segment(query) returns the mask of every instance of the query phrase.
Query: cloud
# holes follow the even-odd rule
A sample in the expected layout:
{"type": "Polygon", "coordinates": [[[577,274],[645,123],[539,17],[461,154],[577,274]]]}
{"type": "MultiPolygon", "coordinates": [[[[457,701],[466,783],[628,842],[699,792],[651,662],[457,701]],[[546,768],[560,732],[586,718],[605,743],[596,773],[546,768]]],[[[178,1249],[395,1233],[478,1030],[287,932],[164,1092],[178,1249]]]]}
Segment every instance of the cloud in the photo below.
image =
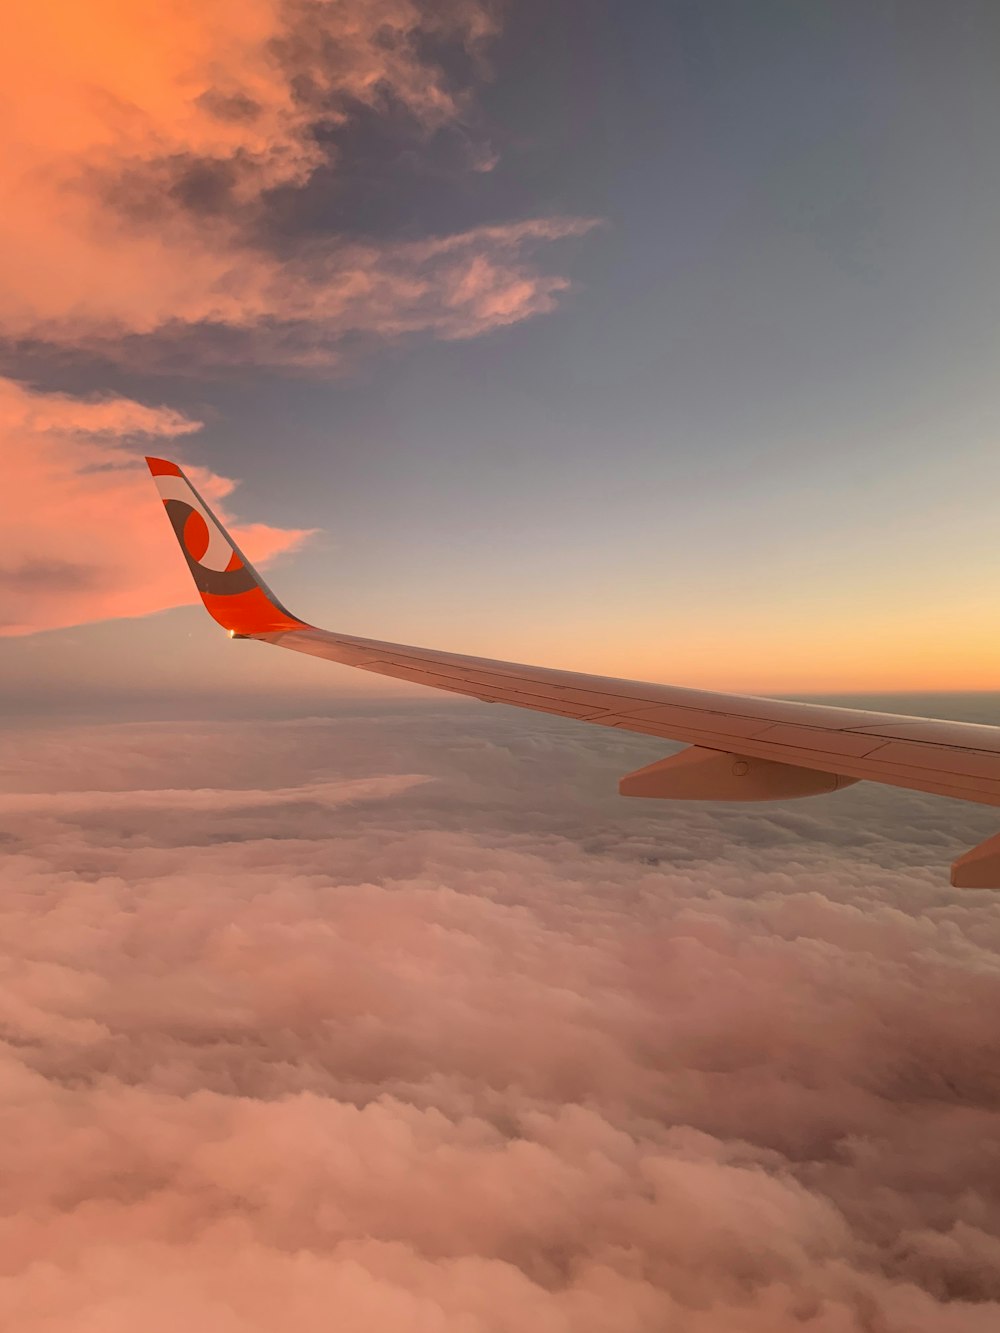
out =
{"type": "Polygon", "coordinates": [[[0,817],[41,815],[62,816],[75,814],[169,810],[218,813],[234,810],[255,810],[263,806],[281,806],[300,802],[330,808],[363,800],[387,798],[426,780],[421,775],[389,775],[371,778],[306,784],[292,788],[227,788],[100,790],[63,791],[56,793],[0,793],[0,817]]]}
{"type": "Polygon", "coordinates": [[[877,793],[882,835],[873,843],[870,794],[856,788],[819,806],[741,809],[632,806],[613,797],[611,778],[643,743],[479,710],[413,710],[387,719],[342,717],[289,724],[132,726],[8,733],[0,747],[2,785],[29,801],[0,812],[6,848],[0,927],[8,956],[0,1019],[4,1028],[0,1319],[26,1333],[144,1328],[235,1333],[426,1329],[486,1333],[803,1333],[987,1333],[1000,1317],[996,975],[1000,922],[994,895],[950,890],[936,865],[985,813],[902,793],[877,793]],[[88,806],[29,798],[78,782],[81,772],[124,795],[88,806]],[[235,795],[181,809],[147,801],[151,772],[171,791],[202,787],[235,795]],[[323,810],[308,792],[368,777],[373,800],[323,810]],[[241,814],[235,788],[268,787],[274,797],[241,814]],[[436,782],[376,785],[418,771],[436,782]]]}
{"type": "MultiPolygon", "coordinates": [[[[342,0],[228,0],[203,6],[186,0],[98,0],[82,8],[69,0],[16,3],[0,55],[0,94],[10,129],[0,164],[0,286],[0,343],[46,358],[69,351],[136,369],[186,372],[262,363],[298,372],[331,370],[372,343],[418,335],[466,339],[552,310],[568,282],[537,266],[538,249],[589,230],[587,219],[550,217],[474,227],[453,235],[420,237],[408,226],[396,235],[295,231],[295,199],[322,171],[336,178],[346,131],[370,117],[426,137],[447,124],[469,145],[469,88],[482,69],[484,47],[498,29],[494,7],[485,0],[342,0]]],[[[149,524],[149,491],[128,442],[182,438],[201,427],[181,412],[112,395],[86,400],[0,380],[0,435],[8,463],[0,509],[5,541],[0,566],[0,636],[151,612],[192,600],[165,526],[149,524]]],[[[256,561],[293,549],[306,533],[257,525],[236,529],[241,542],[256,561]]],[[[224,502],[236,483],[193,468],[209,499],[224,502]]]]}
{"type": "MultiPolygon", "coordinates": [[[[146,406],[121,396],[87,400],[63,394],[45,393],[0,377],[0,439],[7,462],[0,509],[4,546],[0,575],[0,636],[16,635],[95,620],[143,614],[191,602],[193,594],[166,522],[155,522],[155,497],[136,440],[176,440],[199,430],[201,424],[172,409],[146,406]]],[[[237,524],[233,529],[250,558],[262,561],[295,548],[307,535],[306,531],[237,524]]],[[[236,483],[197,466],[191,470],[199,486],[216,506],[232,492],[236,483]]]]}
{"type": "Polygon", "coordinates": [[[531,255],[540,244],[583,232],[588,222],[555,218],[484,227],[428,241],[337,237],[292,244],[269,231],[276,200],[294,197],[321,169],[337,171],[340,133],[363,115],[405,117],[422,135],[467,119],[468,96],[456,73],[465,65],[467,82],[497,24],[492,6],[473,0],[429,4],[413,0],[347,0],[336,5],[305,0],[246,0],[199,6],[184,0],[98,0],[82,9],[70,0],[23,0],[12,15],[0,60],[0,79],[11,125],[1,167],[0,262],[5,293],[0,334],[9,340],[96,351],[107,356],[203,367],[214,362],[263,362],[307,368],[337,364],[344,340],[396,338],[417,331],[444,338],[469,337],[549,310],[567,282],[537,269],[531,255]]]}

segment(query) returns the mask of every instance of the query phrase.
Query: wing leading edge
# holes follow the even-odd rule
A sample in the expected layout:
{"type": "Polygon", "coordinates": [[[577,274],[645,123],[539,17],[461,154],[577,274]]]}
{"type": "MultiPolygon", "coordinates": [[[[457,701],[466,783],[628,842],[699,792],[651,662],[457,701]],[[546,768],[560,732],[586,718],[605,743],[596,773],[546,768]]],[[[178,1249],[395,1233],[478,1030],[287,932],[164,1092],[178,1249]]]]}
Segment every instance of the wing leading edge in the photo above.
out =
{"type": "MultiPolygon", "coordinates": [[[[461,655],[330,632],[301,621],[278,602],[178,465],[151,457],[147,461],[206,610],[234,637],[249,638],[432,688],[687,744],[690,748],[624,777],[619,785],[623,795],[678,799],[769,800],[829,792],[862,779],[1000,807],[1000,728],[813,704],[717,693],[563,671],[461,655]]],[[[1000,888],[1000,834],[959,858],[952,866],[952,884],[963,887],[1000,888]]]]}

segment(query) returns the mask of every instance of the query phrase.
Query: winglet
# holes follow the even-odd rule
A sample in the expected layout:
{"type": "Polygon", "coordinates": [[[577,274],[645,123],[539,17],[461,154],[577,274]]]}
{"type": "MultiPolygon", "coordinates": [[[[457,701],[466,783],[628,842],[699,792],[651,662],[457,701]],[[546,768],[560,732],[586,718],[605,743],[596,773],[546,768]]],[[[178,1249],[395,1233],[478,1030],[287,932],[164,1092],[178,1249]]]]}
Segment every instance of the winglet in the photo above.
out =
{"type": "Polygon", "coordinates": [[[195,489],[180,467],[169,460],[147,457],[146,461],[162,500],[168,517],[202,600],[210,615],[231,634],[250,636],[304,628],[307,624],[291,614],[276,598],[195,489]]]}

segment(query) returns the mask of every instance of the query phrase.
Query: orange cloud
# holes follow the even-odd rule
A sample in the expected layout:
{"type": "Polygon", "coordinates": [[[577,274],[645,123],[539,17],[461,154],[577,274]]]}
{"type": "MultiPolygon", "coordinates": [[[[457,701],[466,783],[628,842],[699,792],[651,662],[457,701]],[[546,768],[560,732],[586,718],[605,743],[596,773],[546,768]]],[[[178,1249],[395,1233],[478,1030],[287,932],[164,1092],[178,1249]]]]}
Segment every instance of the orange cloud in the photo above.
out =
{"type": "MultiPolygon", "coordinates": [[[[200,424],[169,408],[152,408],[122,397],[88,401],[60,394],[42,393],[0,378],[0,445],[5,458],[5,485],[0,493],[0,517],[4,538],[0,569],[0,636],[11,636],[102,619],[141,615],[190,602],[194,596],[178,564],[167,524],[150,522],[155,500],[136,440],[177,438],[200,430],[200,424]]],[[[250,558],[262,561],[297,546],[308,533],[256,524],[234,527],[250,558]]],[[[234,489],[236,483],[204,469],[192,468],[198,485],[217,507],[234,489]]]]}
{"type": "Polygon", "coordinates": [[[446,338],[467,337],[549,310],[566,281],[537,271],[530,256],[537,244],[585,231],[586,221],[555,219],[485,228],[419,243],[323,241],[281,255],[261,241],[271,191],[295,190],[337,157],[329,136],[362,108],[377,112],[400,106],[423,131],[461,120],[465,103],[430,52],[443,42],[474,56],[495,28],[490,8],[477,0],[424,4],[411,0],[352,0],[320,5],[301,0],[110,0],[15,0],[0,55],[0,95],[8,128],[0,171],[0,272],[5,290],[0,336],[126,354],[129,339],[163,340],[200,361],[242,360],[309,366],[334,364],[344,337],[392,337],[423,331],[446,338]]]}

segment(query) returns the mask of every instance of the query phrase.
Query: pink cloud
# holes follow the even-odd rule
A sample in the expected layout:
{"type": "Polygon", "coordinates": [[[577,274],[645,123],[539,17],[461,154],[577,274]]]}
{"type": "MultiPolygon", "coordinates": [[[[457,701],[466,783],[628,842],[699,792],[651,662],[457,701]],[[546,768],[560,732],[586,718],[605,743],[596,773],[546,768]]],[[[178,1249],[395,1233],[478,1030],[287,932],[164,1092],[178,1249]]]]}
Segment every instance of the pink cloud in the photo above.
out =
{"type": "MultiPolygon", "coordinates": [[[[42,392],[0,378],[0,439],[7,462],[0,511],[4,540],[0,569],[0,635],[15,635],[102,619],[139,615],[191,602],[194,593],[177,558],[168,524],[151,522],[156,509],[139,443],[178,439],[199,430],[201,424],[170,408],[152,408],[122,397],[89,400],[42,392]]],[[[296,548],[308,534],[304,531],[235,524],[234,531],[252,559],[263,561],[296,548]]],[[[233,491],[236,482],[195,467],[191,473],[216,506],[233,491]]]]}
{"type": "Polygon", "coordinates": [[[255,360],[308,367],[335,365],[343,339],[420,333],[464,338],[547,311],[567,283],[536,268],[533,249],[585,229],[579,220],[550,219],[478,229],[424,244],[329,239],[282,256],[256,240],[272,191],[301,189],[320,166],[336,170],[337,156],[317,132],[347,124],[361,106],[376,114],[402,106],[422,134],[463,119],[468,99],[427,52],[443,40],[475,57],[496,28],[493,6],[473,0],[433,5],[410,0],[365,0],[319,5],[302,0],[260,0],[199,6],[180,0],[141,0],[124,7],[113,0],[98,0],[82,9],[70,0],[32,0],[19,6],[0,55],[0,79],[13,114],[0,169],[0,272],[5,290],[0,335],[135,357],[134,338],[158,340],[195,362],[255,360]]]}
{"type": "MultiPolygon", "coordinates": [[[[572,780],[618,770],[622,737],[583,743],[576,729],[479,722],[414,713],[403,727],[398,717],[219,726],[184,724],[12,732],[0,739],[0,783],[19,797],[0,811],[5,847],[0,923],[7,959],[0,1003],[2,1030],[0,1322],[23,1333],[156,1332],[229,1333],[369,1333],[525,1333],[992,1333],[1000,1316],[1000,1199],[992,1166],[1000,1140],[995,1084],[998,920],[991,895],[952,892],[929,876],[875,864],[856,809],[823,825],[841,844],[788,837],[789,810],[754,819],[765,850],[746,845],[745,814],[712,810],[627,815],[573,789],[572,780]],[[82,802],[57,791],[82,779],[122,791],[82,802]],[[362,804],[340,802],[362,770],[370,787],[362,804]],[[744,850],[734,855],[727,838],[738,823],[744,850]]],[[[919,855],[939,804],[893,793],[896,838],[885,859],[919,855]]]]}

